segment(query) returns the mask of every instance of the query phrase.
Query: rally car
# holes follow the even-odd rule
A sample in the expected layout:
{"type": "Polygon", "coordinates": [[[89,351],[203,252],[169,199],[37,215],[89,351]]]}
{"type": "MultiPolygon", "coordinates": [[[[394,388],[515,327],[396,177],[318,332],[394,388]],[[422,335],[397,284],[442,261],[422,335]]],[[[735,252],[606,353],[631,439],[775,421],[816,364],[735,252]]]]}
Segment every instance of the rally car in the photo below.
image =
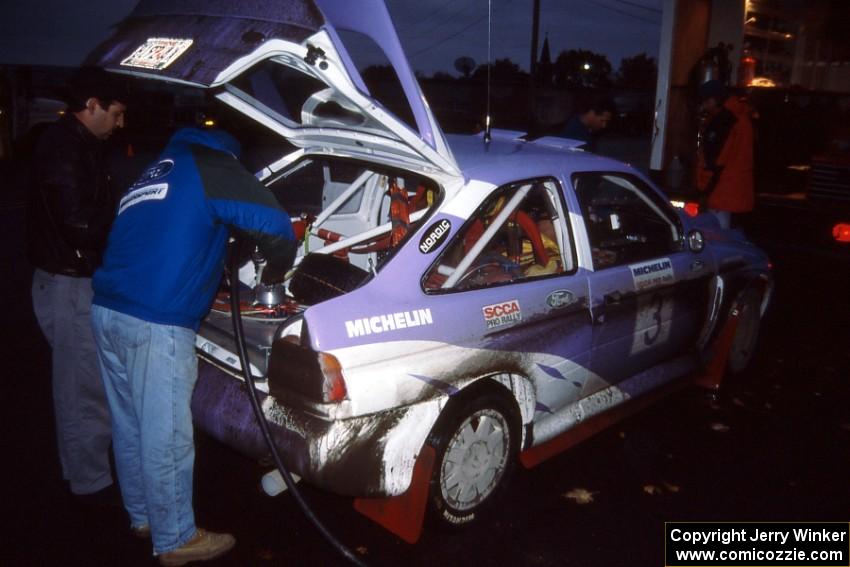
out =
{"type": "MultiPolygon", "coordinates": [[[[257,3],[143,1],[89,60],[113,71],[207,88],[221,101],[285,139],[297,149],[269,161],[257,174],[288,210],[303,241],[295,269],[284,286],[258,284],[264,260],[256,255],[239,270],[238,279],[251,287],[242,310],[252,371],[262,392],[262,407],[288,468],[313,485],[356,498],[358,509],[393,528],[385,510],[399,503],[416,519],[427,506],[435,519],[453,525],[468,523],[496,498],[515,463],[534,466],[685,377],[704,374],[714,364],[741,371],[751,357],[772,284],[767,256],[735,233],[721,231],[707,214],[693,219],[676,211],[647,178],[631,167],[581,150],[578,142],[556,138],[527,139],[519,133],[495,130],[478,136],[445,136],[431,113],[403,53],[385,5],[377,0],[292,0],[268,4],[257,14],[257,3]],[[354,48],[366,39],[396,73],[396,94],[385,102],[362,80],[354,48]]],[[[197,335],[200,371],[192,409],[197,425],[220,440],[258,458],[267,453],[247,400],[225,293],[216,302],[197,335]]]]}

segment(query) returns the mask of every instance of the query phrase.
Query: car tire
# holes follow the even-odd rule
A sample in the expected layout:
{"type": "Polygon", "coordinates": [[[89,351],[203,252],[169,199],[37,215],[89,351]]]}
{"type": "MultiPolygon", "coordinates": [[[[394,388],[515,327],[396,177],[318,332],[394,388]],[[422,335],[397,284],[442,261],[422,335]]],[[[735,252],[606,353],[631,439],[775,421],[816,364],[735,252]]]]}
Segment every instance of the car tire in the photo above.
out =
{"type": "Polygon", "coordinates": [[[753,358],[759,334],[761,318],[760,310],[762,295],[756,288],[749,288],[741,294],[734,308],[738,310],[738,320],[735,332],[728,355],[727,364],[727,371],[733,375],[740,374],[748,367],[753,358]]]}
{"type": "Polygon", "coordinates": [[[427,442],[436,450],[437,455],[429,489],[429,513],[432,520],[441,527],[456,528],[468,524],[476,519],[495,502],[503,491],[517,459],[520,445],[521,421],[518,409],[509,395],[500,393],[495,386],[484,388],[472,386],[472,391],[462,393],[460,398],[450,400],[431,433],[427,442]]]}

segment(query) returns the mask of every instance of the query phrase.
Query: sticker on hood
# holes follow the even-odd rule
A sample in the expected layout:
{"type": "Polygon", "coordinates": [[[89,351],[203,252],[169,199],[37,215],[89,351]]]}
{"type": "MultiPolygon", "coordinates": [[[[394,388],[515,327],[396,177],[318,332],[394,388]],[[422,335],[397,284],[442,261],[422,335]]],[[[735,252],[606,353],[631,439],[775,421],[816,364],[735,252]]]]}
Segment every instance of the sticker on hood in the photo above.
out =
{"type": "Polygon", "coordinates": [[[636,291],[641,291],[656,287],[673,282],[674,278],[672,264],[670,258],[663,258],[637,264],[629,265],[636,291]]]}
{"type": "Polygon", "coordinates": [[[119,65],[123,66],[157,70],[165,69],[184,53],[193,43],[193,39],[157,38],[149,38],[128,57],[122,60],[119,65]]]}
{"type": "Polygon", "coordinates": [[[427,254],[438,247],[446,240],[451,228],[451,222],[447,219],[443,219],[435,223],[428,228],[425,234],[420,241],[419,249],[422,254],[427,254]]]}

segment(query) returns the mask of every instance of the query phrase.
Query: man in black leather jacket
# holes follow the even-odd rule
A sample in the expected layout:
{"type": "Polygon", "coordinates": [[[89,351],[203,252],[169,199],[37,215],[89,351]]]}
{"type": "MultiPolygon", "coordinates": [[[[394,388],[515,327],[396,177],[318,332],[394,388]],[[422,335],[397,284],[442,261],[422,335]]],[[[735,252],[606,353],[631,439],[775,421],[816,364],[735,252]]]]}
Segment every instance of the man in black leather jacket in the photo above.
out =
{"type": "Polygon", "coordinates": [[[101,69],[86,67],[77,71],[69,82],[69,106],[65,115],[46,129],[37,142],[33,157],[27,223],[27,248],[29,260],[35,269],[32,289],[33,307],[40,326],[52,349],[54,406],[56,417],[59,454],[64,477],[69,482],[71,492],[78,495],[106,495],[113,492],[108,453],[111,437],[110,419],[90,324],[91,276],[99,265],[115,210],[115,199],[109,188],[104,142],[116,128],[123,128],[126,95],[121,82],[101,69]]]}

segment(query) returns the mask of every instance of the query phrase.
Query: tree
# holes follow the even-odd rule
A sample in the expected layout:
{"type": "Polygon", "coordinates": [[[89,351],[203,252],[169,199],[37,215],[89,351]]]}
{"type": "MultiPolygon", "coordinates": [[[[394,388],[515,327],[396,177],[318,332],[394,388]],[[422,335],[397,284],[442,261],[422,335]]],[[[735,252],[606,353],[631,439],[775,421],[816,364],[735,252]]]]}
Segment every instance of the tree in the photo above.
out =
{"type": "Polygon", "coordinates": [[[456,80],[454,76],[447,72],[443,71],[437,71],[432,75],[431,79],[437,81],[449,82],[456,80]]]}
{"type": "MultiPolygon", "coordinates": [[[[494,84],[504,84],[528,83],[528,72],[524,71],[514,62],[508,58],[503,59],[497,59],[492,66],[491,71],[491,79],[494,84]]],[[[482,64],[477,67],[471,76],[473,81],[484,83],[487,78],[487,74],[488,64],[482,64]]]]}
{"type": "Polygon", "coordinates": [[[586,50],[566,50],[559,54],[554,64],[555,85],[562,88],[604,88],[610,86],[611,82],[610,77],[612,67],[606,56],[586,50]]]}
{"type": "Polygon", "coordinates": [[[398,81],[395,70],[391,65],[371,65],[361,71],[361,76],[367,85],[373,82],[396,82],[398,81]]]}
{"type": "Polygon", "coordinates": [[[655,88],[657,79],[657,64],[655,58],[647,56],[647,53],[641,53],[635,56],[622,59],[619,69],[616,75],[616,82],[618,86],[644,90],[650,90],[655,88]]]}

